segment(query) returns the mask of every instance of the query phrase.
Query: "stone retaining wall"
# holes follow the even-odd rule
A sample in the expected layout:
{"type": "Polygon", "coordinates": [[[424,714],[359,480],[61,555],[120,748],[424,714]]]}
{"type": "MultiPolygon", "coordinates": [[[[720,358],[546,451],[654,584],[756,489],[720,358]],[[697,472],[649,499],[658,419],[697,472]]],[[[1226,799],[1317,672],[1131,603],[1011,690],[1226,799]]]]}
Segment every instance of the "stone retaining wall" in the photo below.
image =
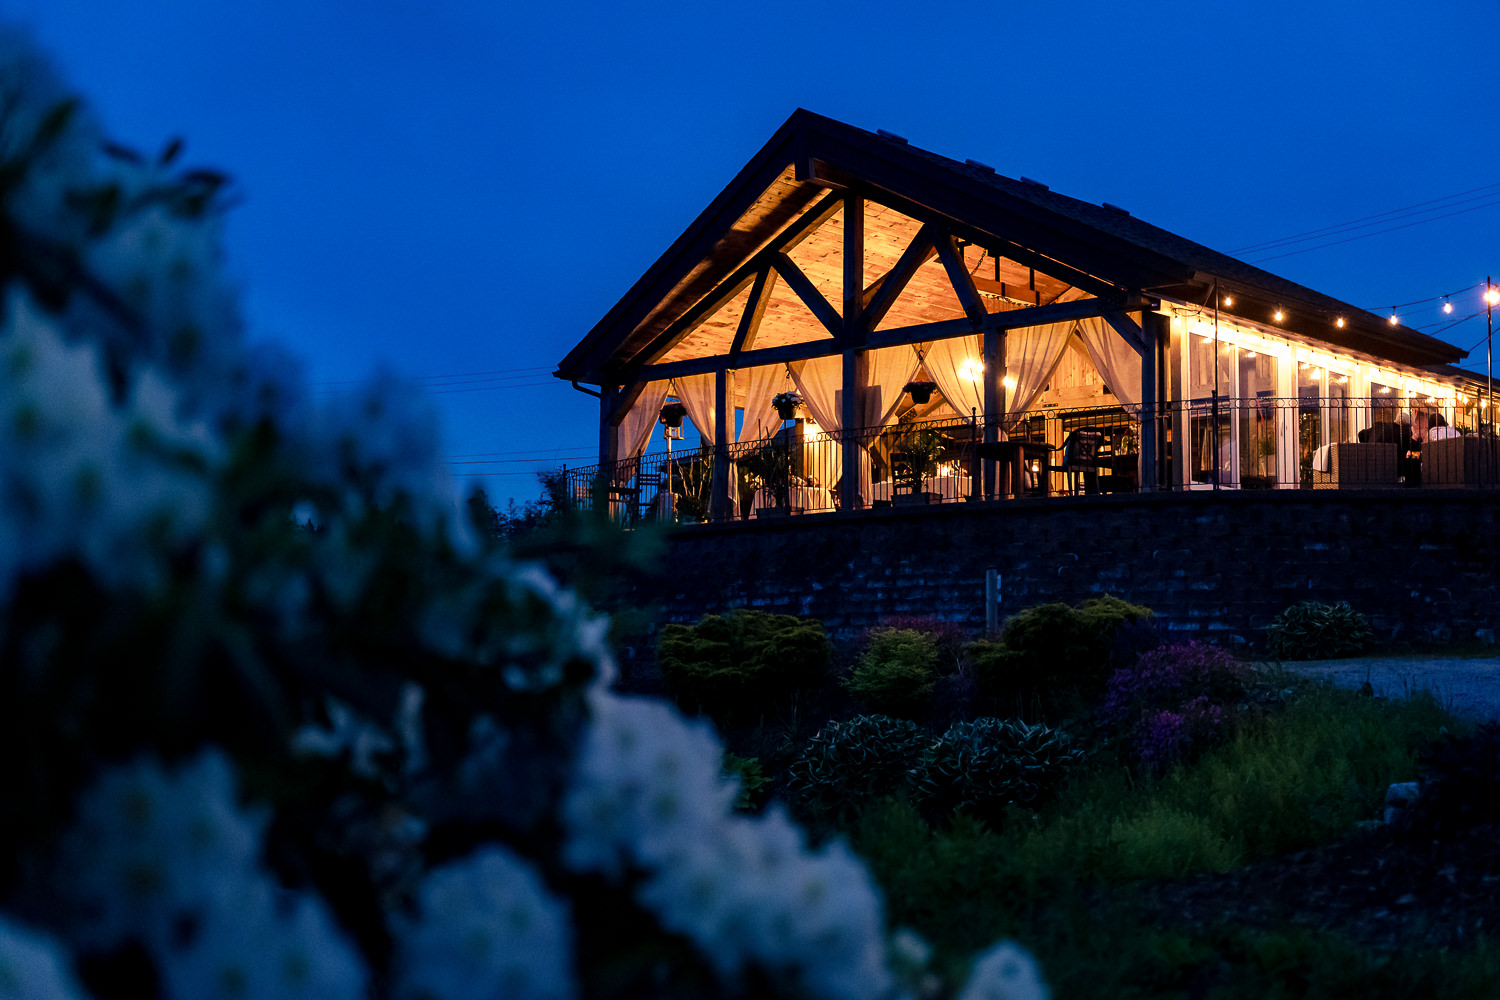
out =
{"type": "Polygon", "coordinates": [[[1040,603],[1111,594],[1152,607],[1168,629],[1184,639],[1195,637],[1237,644],[1258,641],[1259,629],[1285,607],[1300,600],[1347,601],[1369,617],[1378,635],[1397,641],[1432,642],[1492,635],[1500,615],[1500,553],[1496,547],[1500,494],[1480,491],[1266,491],[1055,498],[805,515],[767,521],[684,527],[668,539],[665,579],[644,585],[634,596],[639,603],[661,602],[664,621],[694,621],[703,614],[742,606],[820,618],[837,638],[846,639],[892,615],[931,615],[983,629],[986,569],[999,571],[1001,618],[1040,603]]]}

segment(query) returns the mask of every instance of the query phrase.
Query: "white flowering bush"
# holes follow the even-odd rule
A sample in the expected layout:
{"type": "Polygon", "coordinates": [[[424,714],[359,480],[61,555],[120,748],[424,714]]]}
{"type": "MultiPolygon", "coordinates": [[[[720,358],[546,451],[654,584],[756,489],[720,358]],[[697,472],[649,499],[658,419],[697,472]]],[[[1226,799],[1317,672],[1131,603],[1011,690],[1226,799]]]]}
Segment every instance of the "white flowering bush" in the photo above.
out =
{"type": "Polygon", "coordinates": [[[226,176],[179,167],[177,144],[150,158],[107,144],[86,110],[19,35],[0,29],[0,751],[8,762],[0,782],[0,999],[109,997],[466,1000],[470,998],[1045,996],[1032,961],[1012,945],[981,960],[967,985],[943,982],[918,938],[886,927],[877,886],[841,841],[813,847],[781,810],[736,816],[716,737],[663,703],[614,695],[605,621],[538,565],[522,562],[480,533],[444,474],[436,418],[419,396],[385,376],[335,401],[317,401],[279,350],[247,343],[219,254],[226,176]]]}

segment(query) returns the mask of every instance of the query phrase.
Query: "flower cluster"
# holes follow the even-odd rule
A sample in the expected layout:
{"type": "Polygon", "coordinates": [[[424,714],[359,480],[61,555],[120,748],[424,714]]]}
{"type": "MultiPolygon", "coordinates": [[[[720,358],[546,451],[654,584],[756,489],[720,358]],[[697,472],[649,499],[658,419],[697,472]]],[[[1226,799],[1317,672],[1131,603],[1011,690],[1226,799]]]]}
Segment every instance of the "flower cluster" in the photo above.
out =
{"type": "Polygon", "coordinates": [[[1206,697],[1199,696],[1183,704],[1176,710],[1164,710],[1146,715],[1139,724],[1134,739],[1135,752],[1138,759],[1148,770],[1163,771],[1181,760],[1188,759],[1197,751],[1216,744],[1224,732],[1224,713],[1220,706],[1210,703],[1206,697]]]}
{"type": "Polygon", "coordinates": [[[795,390],[787,390],[775,395],[772,400],[772,404],[779,409],[786,408],[794,409],[803,406],[805,401],[801,393],[795,390]]]}
{"type": "MultiPolygon", "coordinates": [[[[717,738],[663,703],[614,695],[605,621],[549,575],[480,537],[446,475],[433,408],[386,375],[338,399],[318,403],[279,349],[248,344],[220,257],[223,174],[178,168],[176,144],[151,159],[100,143],[98,127],[21,37],[0,28],[0,372],[0,736],[8,768],[0,777],[0,995],[70,998],[535,998],[694,992],[840,998],[891,998],[938,977],[910,934],[892,950],[872,877],[842,842],[813,848],[782,810],[736,817],[717,738]]],[[[1009,945],[978,962],[965,997],[1045,995],[1029,958],[1009,945]]]]}
{"type": "Polygon", "coordinates": [[[1185,645],[1163,646],[1142,654],[1131,666],[1117,670],[1110,678],[1099,716],[1131,745],[1142,764],[1153,769],[1163,769],[1218,741],[1226,732],[1223,708],[1243,696],[1251,676],[1250,669],[1220,648],[1191,641],[1185,645]]]}

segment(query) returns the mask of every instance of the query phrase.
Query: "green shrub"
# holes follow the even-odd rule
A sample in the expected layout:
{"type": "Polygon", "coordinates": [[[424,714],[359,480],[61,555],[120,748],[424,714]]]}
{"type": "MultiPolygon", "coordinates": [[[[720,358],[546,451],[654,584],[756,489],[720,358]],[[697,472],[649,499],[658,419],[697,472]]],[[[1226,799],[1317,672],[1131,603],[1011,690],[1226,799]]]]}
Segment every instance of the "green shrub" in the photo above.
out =
{"type": "Polygon", "coordinates": [[[1080,697],[1098,697],[1113,670],[1133,660],[1140,648],[1156,644],[1150,609],[1110,596],[1091,599],[1074,608],[1059,602],[1028,608],[1007,621],[999,640],[979,640],[969,646],[967,655],[976,672],[981,697],[1029,708],[1033,701],[1046,714],[1072,709],[1080,697]]]}
{"type": "Polygon", "coordinates": [[[908,718],[920,717],[930,705],[934,687],[937,650],[931,637],[915,630],[877,629],[868,633],[869,644],[853,674],[845,680],[844,686],[857,701],[870,712],[908,718]]]}
{"type": "Polygon", "coordinates": [[[671,696],[686,710],[706,713],[725,725],[766,711],[800,689],[821,683],[829,660],[830,646],[820,621],[745,609],[737,609],[726,616],[706,615],[696,626],[664,625],[658,644],[658,663],[671,696]]]}
{"type": "Polygon", "coordinates": [[[723,755],[721,772],[725,777],[737,780],[739,788],[734,807],[741,811],[752,811],[760,804],[763,794],[771,784],[771,778],[766,775],[758,757],[743,757],[727,751],[723,755]]]}
{"type": "Polygon", "coordinates": [[[1005,808],[1012,805],[1033,806],[1054,792],[1064,772],[1085,756],[1064,731],[1009,719],[986,718],[954,725],[928,747],[916,772],[917,793],[928,807],[944,813],[961,808],[991,821],[1002,815],[1005,808]]]}
{"type": "Polygon", "coordinates": [[[789,789],[814,811],[840,819],[849,818],[871,800],[903,790],[907,786],[909,773],[918,763],[930,738],[914,723],[881,715],[864,715],[842,722],[832,722],[817,734],[789,770],[789,789]]]}
{"type": "Polygon", "coordinates": [[[1117,819],[1110,827],[1109,837],[1114,858],[1111,875],[1121,881],[1149,878],[1182,876],[1198,872],[1220,872],[1230,870],[1239,863],[1242,848],[1234,836],[1223,831],[1208,817],[1161,805],[1133,816],[1117,819]]]}
{"type": "Polygon", "coordinates": [[[1265,628],[1265,646],[1267,655],[1273,658],[1291,660],[1323,659],[1355,655],[1363,651],[1373,639],[1367,619],[1345,602],[1330,604],[1303,602],[1286,609],[1265,628]]]}

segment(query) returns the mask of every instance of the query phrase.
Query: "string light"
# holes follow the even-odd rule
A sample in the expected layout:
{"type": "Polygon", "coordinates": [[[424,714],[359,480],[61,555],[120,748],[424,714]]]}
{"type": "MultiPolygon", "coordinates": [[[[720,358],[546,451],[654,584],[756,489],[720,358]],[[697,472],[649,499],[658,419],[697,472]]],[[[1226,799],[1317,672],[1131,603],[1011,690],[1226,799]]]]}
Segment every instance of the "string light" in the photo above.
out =
{"type": "Polygon", "coordinates": [[[1223,304],[1226,308],[1234,306],[1234,299],[1232,295],[1226,295],[1223,299],[1223,304]]]}
{"type": "Polygon", "coordinates": [[[1444,302],[1442,310],[1445,314],[1451,314],[1453,311],[1453,306],[1448,296],[1444,296],[1444,302]]]}
{"type": "Polygon", "coordinates": [[[1484,298],[1486,302],[1490,305],[1500,304],[1500,290],[1491,285],[1486,292],[1484,298]]]}
{"type": "Polygon", "coordinates": [[[1341,329],[1345,327],[1346,323],[1344,316],[1338,316],[1336,319],[1336,326],[1341,329]]]}
{"type": "Polygon", "coordinates": [[[1393,309],[1388,321],[1390,325],[1397,326],[1399,322],[1397,314],[1393,306],[1393,309]]]}
{"type": "Polygon", "coordinates": [[[1280,306],[1278,306],[1273,315],[1273,319],[1278,323],[1282,322],[1284,318],[1284,313],[1280,306]]]}

